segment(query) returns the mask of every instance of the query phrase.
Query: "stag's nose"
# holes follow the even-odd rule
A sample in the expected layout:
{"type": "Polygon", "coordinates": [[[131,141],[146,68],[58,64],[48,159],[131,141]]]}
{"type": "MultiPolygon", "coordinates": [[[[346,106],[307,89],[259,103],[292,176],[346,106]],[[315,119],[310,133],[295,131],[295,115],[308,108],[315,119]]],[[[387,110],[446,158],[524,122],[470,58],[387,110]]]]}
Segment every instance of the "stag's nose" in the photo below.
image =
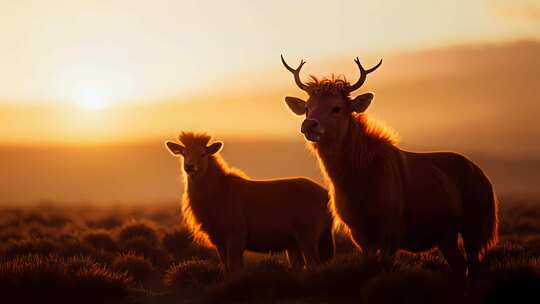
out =
{"type": "Polygon", "coordinates": [[[317,120],[313,119],[305,119],[302,124],[301,127],[301,132],[305,134],[311,132],[313,132],[322,133],[318,130],[317,130],[319,126],[319,122],[317,120]]]}
{"type": "Polygon", "coordinates": [[[307,140],[314,142],[318,142],[321,140],[321,136],[324,134],[324,130],[316,119],[305,119],[301,127],[301,131],[305,136],[307,140]]]}
{"type": "Polygon", "coordinates": [[[184,166],[184,170],[188,173],[192,173],[196,171],[196,167],[194,165],[190,164],[185,164],[184,166]]]}

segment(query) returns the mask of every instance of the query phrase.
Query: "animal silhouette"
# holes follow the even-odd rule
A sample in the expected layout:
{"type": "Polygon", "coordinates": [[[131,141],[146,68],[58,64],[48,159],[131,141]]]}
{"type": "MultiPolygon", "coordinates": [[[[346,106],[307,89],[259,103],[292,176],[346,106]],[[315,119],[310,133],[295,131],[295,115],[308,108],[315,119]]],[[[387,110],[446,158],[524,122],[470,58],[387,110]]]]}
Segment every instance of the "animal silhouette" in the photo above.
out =
{"type": "Polygon", "coordinates": [[[167,141],[166,146],[173,156],[183,156],[183,168],[187,174],[185,180],[185,192],[183,198],[183,214],[196,237],[207,239],[216,247],[225,270],[229,272],[242,268],[244,250],[267,253],[286,250],[290,264],[294,267],[315,266],[330,260],[334,255],[333,219],[328,206],[329,197],[326,189],[306,178],[297,178],[266,180],[251,180],[239,170],[229,167],[218,153],[223,146],[222,142],[210,143],[211,137],[204,133],[182,132],[179,137],[180,143],[167,141]]]}
{"type": "Polygon", "coordinates": [[[301,81],[299,73],[305,63],[303,59],[297,69],[291,68],[281,56],[282,63],[294,76],[296,84],[310,96],[307,100],[287,96],[285,100],[292,112],[298,115],[306,115],[300,129],[309,142],[330,187],[331,207],[335,215],[349,228],[351,237],[356,244],[369,254],[392,256],[397,250],[420,251],[438,247],[455,273],[464,277],[467,273],[476,271],[483,254],[497,242],[498,209],[496,196],[489,180],[479,167],[462,155],[450,152],[415,153],[398,149],[394,132],[371,119],[364,113],[374,97],[373,93],[365,93],[353,98],[350,94],[361,87],[368,75],[381,65],[382,60],[373,68],[365,70],[357,57],[355,61],[360,71],[360,79],[352,85],[343,76],[320,79],[312,76],[311,81],[305,84],[301,81]],[[461,252],[458,244],[461,236],[466,257],[461,252]]]}

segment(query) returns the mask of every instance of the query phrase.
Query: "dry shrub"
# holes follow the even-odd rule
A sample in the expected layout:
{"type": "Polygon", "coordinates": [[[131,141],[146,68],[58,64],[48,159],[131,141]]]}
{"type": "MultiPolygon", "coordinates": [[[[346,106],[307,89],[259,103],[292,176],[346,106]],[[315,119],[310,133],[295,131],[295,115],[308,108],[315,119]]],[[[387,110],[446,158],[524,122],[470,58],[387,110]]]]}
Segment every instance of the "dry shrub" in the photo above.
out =
{"type": "Polygon", "coordinates": [[[371,303],[375,304],[390,303],[448,303],[446,304],[456,303],[464,298],[464,290],[440,273],[425,271],[417,271],[413,272],[394,272],[382,273],[377,275],[368,281],[362,286],[361,297],[363,303],[371,303]]]}
{"type": "Polygon", "coordinates": [[[447,263],[442,254],[439,250],[430,250],[430,251],[418,253],[412,253],[403,251],[397,253],[394,262],[394,270],[403,270],[407,271],[420,270],[418,271],[426,270],[447,272],[451,271],[447,263]]]}
{"type": "Polygon", "coordinates": [[[148,259],[152,261],[152,263],[159,267],[163,268],[168,266],[171,262],[171,258],[164,249],[148,241],[148,239],[140,237],[133,237],[123,242],[121,245],[122,252],[132,252],[139,255],[143,256],[148,259]]]}
{"type": "Polygon", "coordinates": [[[185,227],[177,228],[170,232],[166,232],[163,237],[162,242],[164,247],[168,252],[170,254],[176,259],[180,259],[185,256],[186,249],[193,243],[193,238],[191,232],[185,227]]]}
{"type": "Polygon", "coordinates": [[[166,272],[163,280],[165,285],[166,286],[174,290],[181,290],[186,288],[201,287],[206,287],[217,282],[222,279],[222,269],[218,264],[207,261],[199,260],[191,260],[171,265],[170,269],[166,272]]]}
{"type": "Polygon", "coordinates": [[[540,289],[540,261],[537,259],[525,259],[506,261],[494,264],[491,268],[487,269],[480,273],[473,290],[475,302],[490,303],[538,303],[540,300],[540,295],[538,292],[540,289]]]}
{"type": "Polygon", "coordinates": [[[526,248],[523,246],[514,242],[501,242],[495,247],[486,253],[483,263],[484,268],[498,263],[502,263],[514,260],[521,260],[527,257],[528,255],[526,248]]]}
{"type": "Polygon", "coordinates": [[[216,249],[207,247],[203,245],[196,243],[191,243],[185,250],[182,255],[177,258],[183,260],[199,259],[204,260],[208,260],[214,262],[219,262],[219,257],[216,249]]]}
{"type": "Polygon", "coordinates": [[[238,273],[230,276],[221,284],[212,289],[210,296],[210,302],[249,302],[255,299],[260,302],[281,300],[298,298],[302,296],[304,290],[297,272],[289,267],[284,260],[275,257],[271,257],[260,261],[260,263],[248,264],[246,268],[238,273]]]}
{"type": "Polygon", "coordinates": [[[340,299],[344,300],[359,299],[359,289],[362,284],[382,271],[389,271],[393,269],[393,264],[389,261],[379,261],[373,258],[369,258],[358,252],[345,255],[338,255],[329,263],[319,269],[308,270],[303,276],[303,282],[307,294],[328,299],[340,299]]]}
{"type": "Polygon", "coordinates": [[[79,256],[90,256],[94,254],[95,250],[86,244],[77,239],[69,239],[60,243],[60,249],[58,254],[66,257],[79,256]]]}
{"type": "Polygon", "coordinates": [[[83,241],[87,244],[96,249],[101,249],[107,251],[113,251],[117,250],[117,246],[110,232],[106,230],[101,229],[99,230],[92,230],[87,232],[83,237],[83,241]]]}
{"type": "Polygon", "coordinates": [[[131,220],[123,225],[118,232],[118,239],[120,243],[124,243],[128,242],[133,239],[143,239],[150,245],[155,247],[158,243],[158,234],[157,229],[153,223],[146,221],[139,221],[131,220]]]}
{"type": "Polygon", "coordinates": [[[2,295],[2,300],[9,303],[114,303],[127,297],[132,282],[126,274],[113,272],[87,258],[73,258],[68,260],[55,256],[26,255],[17,257],[0,263],[0,287],[2,295]]]}
{"type": "Polygon", "coordinates": [[[9,259],[14,258],[18,256],[36,254],[45,256],[51,254],[59,252],[60,248],[58,244],[50,240],[40,239],[26,239],[22,240],[18,240],[10,241],[6,244],[4,249],[1,255],[9,259]]]}
{"type": "Polygon", "coordinates": [[[87,226],[91,227],[92,228],[102,229],[106,229],[110,230],[121,226],[123,221],[122,222],[121,216],[117,215],[109,215],[104,217],[96,219],[90,219],[86,221],[87,226]]]}
{"type": "Polygon", "coordinates": [[[151,278],[155,271],[154,267],[151,262],[144,257],[136,254],[132,252],[128,252],[119,255],[115,258],[112,264],[114,269],[119,271],[128,273],[132,277],[139,283],[143,282],[151,278]]]}

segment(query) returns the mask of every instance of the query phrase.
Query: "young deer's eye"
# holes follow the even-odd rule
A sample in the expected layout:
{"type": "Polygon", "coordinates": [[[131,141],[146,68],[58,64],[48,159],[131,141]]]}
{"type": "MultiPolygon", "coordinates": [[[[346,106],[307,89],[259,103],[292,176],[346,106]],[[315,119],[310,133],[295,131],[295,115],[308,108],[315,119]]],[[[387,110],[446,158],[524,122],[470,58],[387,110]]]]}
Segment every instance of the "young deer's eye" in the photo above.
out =
{"type": "Polygon", "coordinates": [[[201,154],[201,158],[202,157],[206,156],[206,152],[204,152],[201,154]]]}
{"type": "Polygon", "coordinates": [[[332,113],[339,113],[341,110],[341,108],[337,106],[332,109],[332,113]]]}

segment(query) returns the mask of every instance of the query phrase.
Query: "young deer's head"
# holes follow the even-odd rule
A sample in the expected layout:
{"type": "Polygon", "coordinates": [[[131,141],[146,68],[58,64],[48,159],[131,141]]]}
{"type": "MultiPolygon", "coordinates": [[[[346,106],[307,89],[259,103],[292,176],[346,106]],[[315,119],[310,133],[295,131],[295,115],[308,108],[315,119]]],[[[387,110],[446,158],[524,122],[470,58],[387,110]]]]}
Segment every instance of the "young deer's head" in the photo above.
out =
{"type": "Polygon", "coordinates": [[[365,70],[357,57],[355,61],[360,71],[360,76],[357,82],[352,85],[343,78],[335,77],[319,80],[313,76],[311,81],[305,84],[301,81],[299,73],[305,62],[302,60],[299,66],[295,69],[290,67],[281,55],[282,64],[294,75],[295,81],[299,88],[307,92],[309,97],[307,101],[294,97],[286,97],[285,100],[292,112],[298,115],[304,115],[306,117],[301,126],[301,131],[308,140],[314,142],[329,143],[341,140],[346,134],[351,117],[351,113],[362,113],[368,108],[374,96],[371,92],[359,95],[354,98],[350,97],[350,93],[360,88],[365,81],[368,74],[374,71],[382,64],[382,60],[375,66],[369,69],[365,70]]]}
{"type": "Polygon", "coordinates": [[[165,144],[169,152],[174,156],[182,156],[184,160],[184,164],[183,167],[185,172],[191,177],[195,177],[202,176],[207,172],[209,157],[222,149],[223,143],[219,141],[209,144],[212,137],[204,133],[182,132],[179,136],[180,143],[170,141],[166,141],[165,144]]]}

